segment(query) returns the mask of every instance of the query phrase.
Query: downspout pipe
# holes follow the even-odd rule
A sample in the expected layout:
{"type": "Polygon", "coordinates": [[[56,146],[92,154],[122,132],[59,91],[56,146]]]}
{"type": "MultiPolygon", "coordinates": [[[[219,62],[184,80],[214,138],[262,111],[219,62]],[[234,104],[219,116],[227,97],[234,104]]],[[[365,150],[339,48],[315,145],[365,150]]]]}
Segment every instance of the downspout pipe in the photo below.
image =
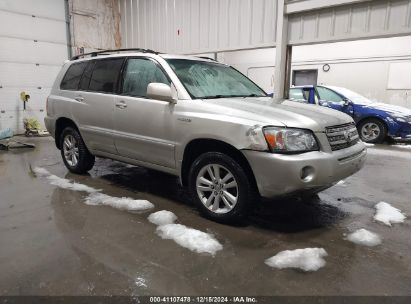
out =
{"type": "Polygon", "coordinates": [[[72,40],[70,26],[70,11],[69,0],[64,0],[65,6],[65,13],[66,31],[67,43],[68,59],[72,58],[72,40]]]}

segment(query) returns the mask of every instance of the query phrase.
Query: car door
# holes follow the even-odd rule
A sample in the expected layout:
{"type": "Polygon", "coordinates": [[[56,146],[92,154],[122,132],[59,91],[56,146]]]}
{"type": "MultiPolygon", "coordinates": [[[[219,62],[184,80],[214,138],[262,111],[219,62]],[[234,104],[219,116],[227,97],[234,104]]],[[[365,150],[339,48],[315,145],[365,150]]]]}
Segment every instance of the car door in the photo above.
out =
{"type": "Polygon", "coordinates": [[[320,100],[319,99],[319,104],[322,106],[328,107],[345,113],[351,116],[353,116],[354,112],[353,111],[353,107],[351,103],[347,103],[345,98],[341,95],[334,91],[330,89],[325,87],[317,86],[316,89],[317,92],[320,100]]]}
{"type": "Polygon", "coordinates": [[[81,133],[89,149],[115,154],[117,153],[114,143],[113,135],[113,115],[115,100],[115,96],[118,86],[121,68],[125,58],[111,58],[109,59],[102,59],[89,61],[81,79],[78,92],[75,97],[76,102],[72,108],[73,116],[78,124],[81,133]]]}
{"type": "Polygon", "coordinates": [[[115,140],[115,145],[119,154],[125,157],[166,167],[175,168],[175,158],[174,154],[175,148],[173,121],[174,111],[175,104],[164,101],[150,99],[146,98],[147,87],[149,83],[164,83],[170,85],[171,81],[158,63],[154,59],[143,57],[132,57],[127,59],[123,70],[122,83],[120,95],[116,97],[114,114],[115,140]]]}

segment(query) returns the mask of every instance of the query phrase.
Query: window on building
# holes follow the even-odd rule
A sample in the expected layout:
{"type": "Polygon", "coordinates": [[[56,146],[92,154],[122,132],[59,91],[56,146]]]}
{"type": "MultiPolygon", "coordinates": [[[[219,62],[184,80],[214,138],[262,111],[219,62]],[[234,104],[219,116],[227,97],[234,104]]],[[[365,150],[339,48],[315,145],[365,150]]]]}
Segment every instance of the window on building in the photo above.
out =
{"type": "Polygon", "coordinates": [[[318,72],[318,70],[314,69],[316,70],[295,70],[293,71],[292,84],[296,86],[315,85],[317,84],[318,72]]]}

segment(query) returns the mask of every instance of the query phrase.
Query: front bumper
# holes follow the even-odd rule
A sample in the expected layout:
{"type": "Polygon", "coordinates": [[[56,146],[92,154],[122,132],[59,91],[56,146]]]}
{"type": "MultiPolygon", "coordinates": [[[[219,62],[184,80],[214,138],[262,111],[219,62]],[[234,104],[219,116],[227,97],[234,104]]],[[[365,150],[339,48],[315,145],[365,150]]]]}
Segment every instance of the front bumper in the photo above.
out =
{"type": "Polygon", "coordinates": [[[317,151],[291,155],[262,152],[246,150],[242,151],[249,163],[253,171],[257,184],[261,196],[269,198],[291,194],[300,192],[327,188],[339,181],[359,171],[363,166],[366,159],[366,148],[363,142],[359,142],[353,146],[342,150],[330,152],[317,151]],[[303,175],[307,172],[310,173],[308,177],[303,175]]]}

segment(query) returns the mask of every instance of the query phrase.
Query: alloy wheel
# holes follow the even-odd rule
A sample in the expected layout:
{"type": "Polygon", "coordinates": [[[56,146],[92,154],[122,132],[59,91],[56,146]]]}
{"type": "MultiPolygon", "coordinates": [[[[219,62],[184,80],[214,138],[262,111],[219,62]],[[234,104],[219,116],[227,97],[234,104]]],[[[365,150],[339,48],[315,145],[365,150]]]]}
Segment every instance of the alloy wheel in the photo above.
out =
{"type": "Polygon", "coordinates": [[[372,122],[367,122],[362,126],[361,131],[362,139],[365,141],[372,141],[378,138],[381,132],[380,128],[376,123],[372,122]]]}
{"type": "Polygon", "coordinates": [[[201,201],[206,208],[215,213],[221,214],[230,212],[234,208],[237,203],[239,194],[237,181],[232,173],[226,167],[216,164],[208,164],[199,171],[196,181],[196,185],[197,193],[201,201]]]}
{"type": "Polygon", "coordinates": [[[70,166],[74,167],[78,164],[79,158],[79,152],[78,143],[74,136],[70,134],[69,134],[64,138],[63,145],[63,150],[65,159],[70,166]]]}

